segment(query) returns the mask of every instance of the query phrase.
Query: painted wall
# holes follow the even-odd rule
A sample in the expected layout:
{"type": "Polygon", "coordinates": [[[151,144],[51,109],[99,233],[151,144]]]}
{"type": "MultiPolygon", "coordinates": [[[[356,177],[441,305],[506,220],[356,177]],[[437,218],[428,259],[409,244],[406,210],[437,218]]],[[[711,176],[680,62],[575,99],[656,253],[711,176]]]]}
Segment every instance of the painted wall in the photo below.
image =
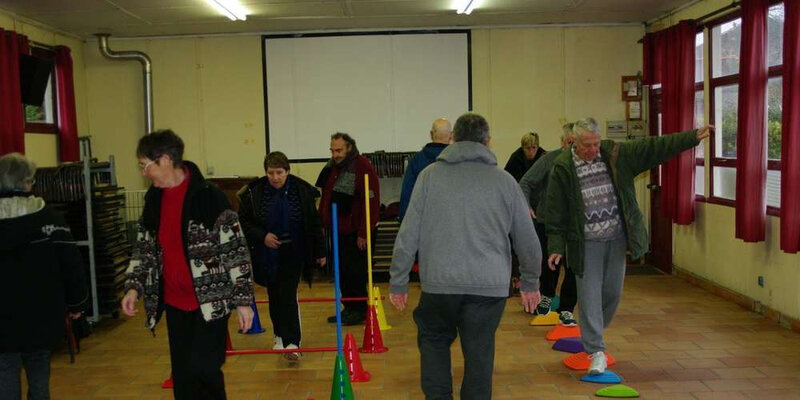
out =
{"type": "MultiPolygon", "coordinates": [[[[766,216],[766,241],[759,243],[745,243],[735,238],[735,210],[731,207],[705,203],[697,203],[697,221],[691,226],[673,226],[673,262],[675,266],[741,294],[794,319],[800,319],[800,256],[782,252],[779,247],[779,217],[766,216]],[[764,287],[758,285],[758,276],[764,276],[764,287]]],[[[681,20],[699,17],[730,4],[728,0],[704,0],[654,24],[647,30],[658,30],[675,24],[681,20]]],[[[706,194],[711,192],[706,178],[706,194]]],[[[706,84],[706,99],[710,98],[706,84]]],[[[707,102],[705,115],[709,115],[707,102]]],[[[707,148],[705,155],[711,153],[707,148]]]]}
{"type": "MultiPolygon", "coordinates": [[[[79,135],[87,134],[89,130],[89,121],[87,113],[86,81],[84,71],[83,42],[78,39],[65,35],[43,26],[24,21],[12,15],[0,13],[0,27],[6,30],[12,30],[25,35],[32,41],[52,46],[63,45],[70,47],[73,61],[73,78],[76,103],[77,124],[79,135]]],[[[55,135],[38,134],[26,133],[25,137],[26,155],[36,162],[38,166],[54,166],[58,164],[57,139],[55,135]]]]}

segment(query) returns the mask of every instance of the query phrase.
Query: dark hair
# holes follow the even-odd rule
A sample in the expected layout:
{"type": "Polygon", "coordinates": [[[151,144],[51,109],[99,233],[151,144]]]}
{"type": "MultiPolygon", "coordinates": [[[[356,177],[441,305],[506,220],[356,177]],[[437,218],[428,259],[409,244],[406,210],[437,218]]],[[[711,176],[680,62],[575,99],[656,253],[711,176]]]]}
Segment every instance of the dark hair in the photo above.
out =
{"type": "Polygon", "coordinates": [[[282,168],[287,171],[290,171],[290,166],[289,161],[286,155],[279,151],[274,151],[265,156],[263,165],[265,172],[269,167],[274,168],[282,168]]]}
{"type": "Polygon", "coordinates": [[[335,140],[342,139],[352,147],[356,147],[356,142],[348,133],[340,132],[336,132],[335,134],[331,135],[331,141],[335,140]]]}
{"type": "Polygon", "coordinates": [[[453,131],[455,142],[468,141],[480,143],[485,145],[488,143],[489,135],[489,126],[485,118],[478,114],[474,113],[466,113],[459,117],[456,122],[453,131]]]}
{"type": "Polygon", "coordinates": [[[155,131],[139,139],[136,153],[138,157],[146,158],[153,161],[157,161],[162,155],[168,155],[172,160],[174,167],[178,168],[182,166],[183,160],[184,144],[181,138],[169,129],[155,131]]]}

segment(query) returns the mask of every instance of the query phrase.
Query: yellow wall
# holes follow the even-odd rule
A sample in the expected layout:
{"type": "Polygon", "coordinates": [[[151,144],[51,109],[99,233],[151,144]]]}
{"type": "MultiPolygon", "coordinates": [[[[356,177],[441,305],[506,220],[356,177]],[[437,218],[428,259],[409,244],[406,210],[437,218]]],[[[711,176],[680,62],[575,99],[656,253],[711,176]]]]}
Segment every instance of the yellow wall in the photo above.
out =
{"type": "MultiPolygon", "coordinates": [[[[691,227],[673,225],[673,265],[741,294],[794,319],[800,319],[800,256],[785,253],[780,250],[779,217],[767,216],[766,241],[759,243],[745,243],[735,238],[735,211],[732,207],[703,203],[697,203],[697,220],[691,227]],[[764,287],[758,286],[758,276],[764,276],[764,287]]],[[[729,4],[729,0],[705,0],[656,23],[647,30],[658,30],[675,24],[681,20],[699,17],[729,4]]],[[[710,193],[709,180],[706,176],[706,193],[710,193]]],[[[706,84],[706,99],[708,99],[708,85],[706,84]]],[[[705,115],[709,115],[707,102],[705,115]]],[[[711,154],[707,147],[705,154],[711,154]]]]}
{"type": "MultiPolygon", "coordinates": [[[[59,33],[55,31],[22,20],[12,15],[0,13],[0,27],[6,30],[12,30],[25,35],[32,41],[52,46],[63,45],[70,47],[73,64],[73,78],[76,101],[77,127],[79,135],[87,134],[89,121],[87,115],[86,81],[84,73],[83,46],[83,41],[59,33]]],[[[26,156],[34,160],[39,166],[53,166],[58,164],[57,139],[55,135],[33,134],[27,132],[25,136],[26,156]]]]}

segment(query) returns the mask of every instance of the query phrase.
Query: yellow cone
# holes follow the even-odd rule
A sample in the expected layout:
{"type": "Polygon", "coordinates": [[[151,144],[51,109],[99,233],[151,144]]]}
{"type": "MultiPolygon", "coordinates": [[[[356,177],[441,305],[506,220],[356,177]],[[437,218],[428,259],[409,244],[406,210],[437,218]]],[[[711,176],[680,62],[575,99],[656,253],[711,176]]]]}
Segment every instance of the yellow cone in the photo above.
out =
{"type": "Polygon", "coordinates": [[[557,325],[559,321],[559,314],[552,311],[545,315],[536,315],[529,323],[529,325],[538,326],[548,326],[557,325]]]}
{"type": "Polygon", "coordinates": [[[388,324],[385,314],[384,309],[381,298],[380,290],[378,286],[373,287],[373,298],[376,309],[377,317],[379,325],[379,329],[383,332],[392,328],[392,326],[388,324]]]}

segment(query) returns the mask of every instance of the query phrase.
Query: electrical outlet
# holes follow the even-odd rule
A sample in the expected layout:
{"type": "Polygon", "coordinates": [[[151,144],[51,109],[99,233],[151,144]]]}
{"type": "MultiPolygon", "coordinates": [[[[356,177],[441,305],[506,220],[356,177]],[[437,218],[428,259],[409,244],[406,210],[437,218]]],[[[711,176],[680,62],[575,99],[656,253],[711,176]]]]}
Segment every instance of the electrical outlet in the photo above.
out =
{"type": "Polygon", "coordinates": [[[758,284],[760,287],[764,287],[764,277],[762,276],[758,276],[758,284]]]}

